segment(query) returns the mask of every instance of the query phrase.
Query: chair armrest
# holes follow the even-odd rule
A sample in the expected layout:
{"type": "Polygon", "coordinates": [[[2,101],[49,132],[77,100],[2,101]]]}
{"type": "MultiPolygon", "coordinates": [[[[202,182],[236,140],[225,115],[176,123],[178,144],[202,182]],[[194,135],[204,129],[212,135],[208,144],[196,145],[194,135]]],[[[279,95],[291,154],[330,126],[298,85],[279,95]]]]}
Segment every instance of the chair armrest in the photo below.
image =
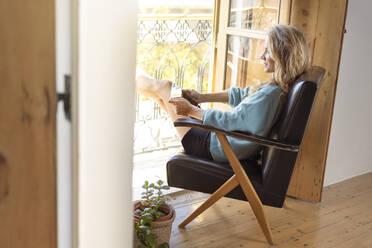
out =
{"type": "Polygon", "coordinates": [[[292,144],[260,136],[251,134],[252,133],[237,131],[227,131],[207,125],[204,125],[200,120],[192,119],[185,119],[181,118],[174,121],[174,127],[189,127],[196,128],[213,132],[229,136],[240,139],[245,140],[261,145],[269,147],[275,147],[273,148],[289,151],[296,152],[300,149],[298,144],[292,144]]]}

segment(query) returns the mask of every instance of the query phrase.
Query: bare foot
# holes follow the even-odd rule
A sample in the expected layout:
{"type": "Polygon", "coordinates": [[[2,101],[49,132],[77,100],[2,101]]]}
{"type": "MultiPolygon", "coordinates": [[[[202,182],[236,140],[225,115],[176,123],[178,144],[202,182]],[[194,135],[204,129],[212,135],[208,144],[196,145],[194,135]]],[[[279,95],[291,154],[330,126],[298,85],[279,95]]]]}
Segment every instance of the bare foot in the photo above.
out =
{"type": "MultiPolygon", "coordinates": [[[[151,77],[146,74],[138,72],[136,79],[136,85],[137,91],[143,95],[151,98],[155,100],[160,106],[164,111],[166,111],[172,120],[173,121],[181,117],[185,118],[185,116],[180,116],[176,114],[175,106],[169,103],[171,95],[172,86],[172,82],[168,80],[157,80],[151,77]]],[[[190,128],[188,127],[177,127],[176,129],[181,140],[190,128]]]]}
{"type": "Polygon", "coordinates": [[[170,93],[172,85],[172,82],[168,80],[157,80],[148,76],[149,75],[138,75],[136,79],[136,87],[138,92],[145,96],[152,98],[156,100],[160,98],[164,101],[168,101],[170,97],[170,93]]]}

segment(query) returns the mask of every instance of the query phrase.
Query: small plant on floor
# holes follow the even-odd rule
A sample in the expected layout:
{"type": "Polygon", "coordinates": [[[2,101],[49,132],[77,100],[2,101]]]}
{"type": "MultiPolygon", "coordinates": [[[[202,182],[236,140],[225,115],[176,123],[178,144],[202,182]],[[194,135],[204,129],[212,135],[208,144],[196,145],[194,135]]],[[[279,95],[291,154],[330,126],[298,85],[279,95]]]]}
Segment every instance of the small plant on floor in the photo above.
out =
{"type": "Polygon", "coordinates": [[[156,184],[145,181],[144,185],[142,187],[146,190],[142,194],[142,199],[140,208],[135,211],[135,215],[139,216],[139,221],[135,223],[135,227],[137,234],[137,236],[141,243],[137,248],[168,248],[169,244],[165,242],[156,247],[156,242],[157,238],[156,234],[152,233],[151,225],[153,221],[167,215],[158,209],[166,203],[164,195],[162,191],[165,190],[169,190],[169,186],[165,185],[163,181],[159,180],[156,184]]]}

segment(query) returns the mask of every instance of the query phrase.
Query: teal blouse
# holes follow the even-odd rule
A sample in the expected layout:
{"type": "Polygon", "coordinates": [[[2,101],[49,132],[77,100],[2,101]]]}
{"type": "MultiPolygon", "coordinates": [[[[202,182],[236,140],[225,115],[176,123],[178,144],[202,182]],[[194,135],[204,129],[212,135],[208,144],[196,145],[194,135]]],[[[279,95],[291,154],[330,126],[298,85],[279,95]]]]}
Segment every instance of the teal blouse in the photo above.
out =
{"type": "MultiPolygon", "coordinates": [[[[233,87],[228,90],[229,99],[228,103],[234,107],[232,110],[223,112],[215,109],[210,109],[203,112],[202,118],[203,124],[213,126],[228,131],[242,131],[249,132],[256,135],[267,136],[273,124],[277,109],[279,108],[280,96],[282,91],[280,87],[276,85],[266,85],[259,88],[254,94],[249,95],[250,90],[249,86],[245,88],[233,87]]],[[[258,146],[254,143],[234,138],[227,136],[227,138],[239,160],[248,158],[252,155],[256,154],[258,146]]],[[[211,133],[210,140],[210,152],[214,160],[224,162],[228,160],[215,133],[211,133]]]]}

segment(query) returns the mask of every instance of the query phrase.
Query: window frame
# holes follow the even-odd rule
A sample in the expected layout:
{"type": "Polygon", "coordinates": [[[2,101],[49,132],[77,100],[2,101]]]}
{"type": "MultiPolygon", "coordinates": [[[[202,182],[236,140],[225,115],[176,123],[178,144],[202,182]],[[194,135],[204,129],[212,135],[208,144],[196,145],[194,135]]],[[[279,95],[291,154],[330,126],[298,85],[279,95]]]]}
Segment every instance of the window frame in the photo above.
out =
{"type": "MultiPolygon", "coordinates": [[[[240,37],[264,39],[266,34],[264,31],[252,30],[245,29],[233,27],[229,27],[230,12],[231,0],[215,0],[214,22],[214,26],[213,37],[214,44],[212,44],[214,53],[212,59],[214,62],[213,67],[212,81],[210,91],[215,92],[225,90],[225,80],[227,68],[227,41],[229,35],[240,37]]],[[[289,24],[290,20],[290,15],[292,0],[279,0],[279,8],[278,12],[277,23],[284,24],[289,24]]]]}

